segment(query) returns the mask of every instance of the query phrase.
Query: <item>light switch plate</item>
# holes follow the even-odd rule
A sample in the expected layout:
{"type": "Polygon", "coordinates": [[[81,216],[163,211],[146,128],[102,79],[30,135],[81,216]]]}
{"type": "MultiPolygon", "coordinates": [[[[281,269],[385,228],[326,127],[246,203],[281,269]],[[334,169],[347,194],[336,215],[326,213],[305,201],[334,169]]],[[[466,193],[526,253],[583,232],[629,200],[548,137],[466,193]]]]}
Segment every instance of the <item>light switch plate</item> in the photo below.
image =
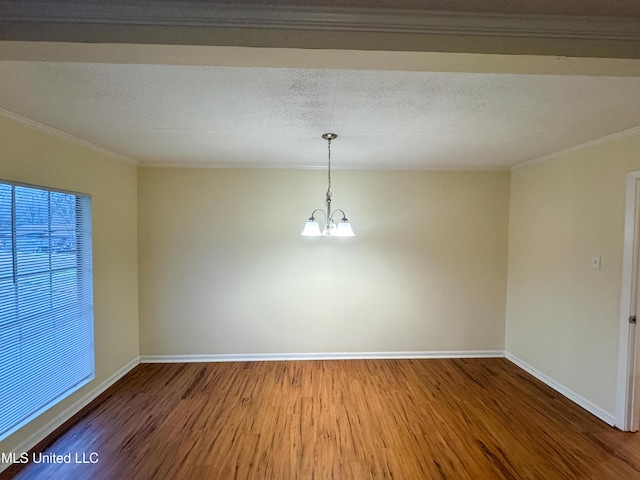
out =
{"type": "Polygon", "coordinates": [[[594,255],[591,259],[591,268],[600,270],[599,269],[601,268],[601,257],[599,256],[594,255]]]}

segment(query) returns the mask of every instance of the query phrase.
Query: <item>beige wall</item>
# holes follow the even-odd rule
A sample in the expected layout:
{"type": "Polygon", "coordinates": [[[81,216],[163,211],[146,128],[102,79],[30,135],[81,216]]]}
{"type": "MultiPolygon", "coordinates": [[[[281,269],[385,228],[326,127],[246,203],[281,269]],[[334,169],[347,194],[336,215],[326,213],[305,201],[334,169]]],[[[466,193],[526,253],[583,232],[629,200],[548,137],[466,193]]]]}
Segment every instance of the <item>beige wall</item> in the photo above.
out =
{"type": "Polygon", "coordinates": [[[79,399],[139,355],[137,273],[137,199],[136,168],[85,147],[21,124],[0,116],[0,179],[8,180],[92,194],[94,293],[94,309],[96,376],[95,380],[0,443],[0,451],[9,452],[79,399]]]}
{"type": "Polygon", "coordinates": [[[142,355],[350,352],[503,350],[504,339],[509,181],[508,171],[460,172],[335,171],[333,178],[334,207],[346,210],[357,236],[352,238],[309,238],[298,235],[313,209],[323,206],[326,181],[325,171],[186,169],[140,168],[139,175],[140,329],[142,355]]]}
{"type": "Polygon", "coordinates": [[[509,237],[509,261],[506,336],[506,351],[512,354],[607,412],[614,414],[616,383],[623,246],[626,172],[640,169],[640,134],[622,137],[560,155],[550,160],[515,169],[512,173],[509,237]],[[590,262],[593,255],[601,255],[601,270],[591,269],[590,262]]]}

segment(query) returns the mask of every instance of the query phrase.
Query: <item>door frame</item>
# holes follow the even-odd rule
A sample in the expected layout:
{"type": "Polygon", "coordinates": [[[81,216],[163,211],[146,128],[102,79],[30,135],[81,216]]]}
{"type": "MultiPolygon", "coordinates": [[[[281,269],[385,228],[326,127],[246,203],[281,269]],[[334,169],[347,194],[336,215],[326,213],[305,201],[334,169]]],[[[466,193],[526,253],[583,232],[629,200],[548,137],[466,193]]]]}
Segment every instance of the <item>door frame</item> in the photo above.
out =
{"type": "Polygon", "coordinates": [[[638,431],[638,422],[640,415],[640,399],[636,395],[636,369],[640,367],[636,362],[638,346],[637,325],[629,322],[629,317],[636,314],[640,317],[637,298],[640,258],[640,171],[627,173],[625,201],[624,251],[623,255],[619,343],[618,372],[616,398],[615,426],[624,431],[638,431]]]}

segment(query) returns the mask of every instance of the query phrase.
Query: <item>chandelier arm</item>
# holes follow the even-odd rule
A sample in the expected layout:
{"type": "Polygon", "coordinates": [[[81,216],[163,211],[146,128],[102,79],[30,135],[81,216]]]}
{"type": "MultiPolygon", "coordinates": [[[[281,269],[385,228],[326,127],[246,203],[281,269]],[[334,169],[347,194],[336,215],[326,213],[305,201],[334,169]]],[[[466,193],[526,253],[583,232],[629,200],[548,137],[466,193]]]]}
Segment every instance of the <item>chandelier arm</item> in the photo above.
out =
{"type": "Polygon", "coordinates": [[[318,208],[313,211],[309,219],[309,221],[315,221],[315,216],[316,212],[322,212],[325,217],[325,221],[326,223],[327,213],[322,209],[318,208]]]}
{"type": "Polygon", "coordinates": [[[342,215],[342,221],[348,221],[348,220],[345,213],[342,209],[336,209],[332,212],[331,217],[332,222],[333,220],[333,216],[336,212],[340,212],[342,215]]]}

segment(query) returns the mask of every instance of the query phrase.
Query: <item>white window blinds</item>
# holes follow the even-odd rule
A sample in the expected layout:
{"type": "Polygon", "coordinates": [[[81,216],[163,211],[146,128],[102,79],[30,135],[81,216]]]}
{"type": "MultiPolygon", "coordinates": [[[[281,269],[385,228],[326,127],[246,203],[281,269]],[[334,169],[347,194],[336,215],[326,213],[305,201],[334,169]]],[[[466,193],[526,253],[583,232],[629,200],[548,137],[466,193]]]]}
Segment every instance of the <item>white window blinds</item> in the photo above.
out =
{"type": "Polygon", "coordinates": [[[4,438],[94,378],[94,349],[93,326],[91,209],[89,196],[18,185],[0,181],[0,441],[4,438]]]}

